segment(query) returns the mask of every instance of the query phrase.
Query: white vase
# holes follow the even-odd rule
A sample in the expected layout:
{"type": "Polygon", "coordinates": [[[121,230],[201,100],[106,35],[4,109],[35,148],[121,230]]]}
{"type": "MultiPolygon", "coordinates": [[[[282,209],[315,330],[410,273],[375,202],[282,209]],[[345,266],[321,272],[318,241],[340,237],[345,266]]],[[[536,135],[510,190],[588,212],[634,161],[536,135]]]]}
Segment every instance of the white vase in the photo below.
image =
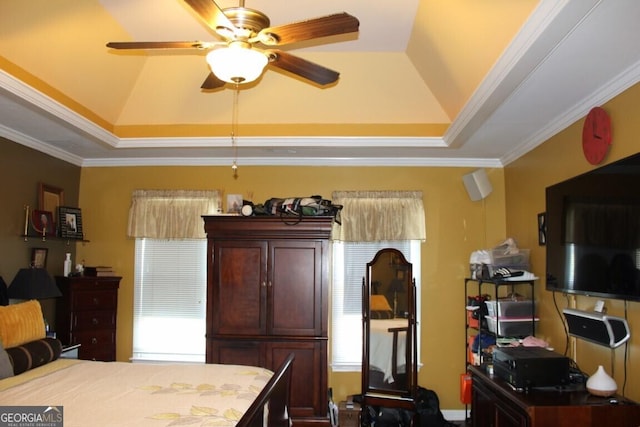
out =
{"type": "Polygon", "coordinates": [[[590,376],[586,383],[586,387],[589,392],[593,395],[599,396],[606,397],[610,396],[616,393],[617,389],[617,385],[615,381],[612,377],[607,374],[602,365],[600,365],[594,374],[590,376]]]}

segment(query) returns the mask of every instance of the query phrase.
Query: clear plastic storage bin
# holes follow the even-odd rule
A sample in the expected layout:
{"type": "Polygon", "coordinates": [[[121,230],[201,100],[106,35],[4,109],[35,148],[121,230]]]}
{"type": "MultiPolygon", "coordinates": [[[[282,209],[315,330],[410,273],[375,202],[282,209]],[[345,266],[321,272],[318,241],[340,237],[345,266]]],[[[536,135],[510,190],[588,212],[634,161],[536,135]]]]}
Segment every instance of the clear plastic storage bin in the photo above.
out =
{"type": "Polygon", "coordinates": [[[531,317],[527,318],[504,318],[500,317],[498,322],[498,318],[494,316],[486,316],[488,328],[491,332],[500,336],[513,337],[525,337],[533,334],[533,330],[534,322],[536,322],[540,319],[535,318],[533,323],[531,317]]]}
{"type": "Polygon", "coordinates": [[[524,270],[528,271],[530,267],[530,249],[519,249],[517,254],[504,254],[503,251],[494,249],[490,253],[490,257],[491,261],[490,266],[494,271],[500,268],[508,268],[514,270],[524,270]]]}
{"type": "Polygon", "coordinates": [[[530,299],[524,300],[498,299],[498,301],[490,300],[485,302],[487,306],[488,315],[495,317],[525,317],[530,318],[535,316],[535,304],[530,299]]]}

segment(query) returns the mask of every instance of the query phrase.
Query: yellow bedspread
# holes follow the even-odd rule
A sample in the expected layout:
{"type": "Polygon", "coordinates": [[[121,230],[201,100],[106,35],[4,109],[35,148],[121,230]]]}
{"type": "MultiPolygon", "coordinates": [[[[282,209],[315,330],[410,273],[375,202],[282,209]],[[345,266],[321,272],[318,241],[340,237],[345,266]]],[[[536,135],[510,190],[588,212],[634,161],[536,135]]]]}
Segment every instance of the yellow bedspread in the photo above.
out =
{"type": "Polygon", "coordinates": [[[0,381],[0,402],[3,406],[24,405],[63,406],[64,427],[112,426],[116,427],[137,426],[161,427],[181,425],[198,426],[234,426],[262,389],[273,373],[263,368],[237,365],[197,364],[137,364],[118,362],[73,361],[61,359],[18,376],[0,381]]]}

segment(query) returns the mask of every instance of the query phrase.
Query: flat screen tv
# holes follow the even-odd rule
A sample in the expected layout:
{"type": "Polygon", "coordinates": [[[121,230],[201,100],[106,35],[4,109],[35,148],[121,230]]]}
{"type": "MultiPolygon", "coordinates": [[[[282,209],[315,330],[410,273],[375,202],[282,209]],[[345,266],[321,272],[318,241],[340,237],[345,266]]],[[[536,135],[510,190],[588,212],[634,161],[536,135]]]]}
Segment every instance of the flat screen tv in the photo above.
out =
{"type": "Polygon", "coordinates": [[[640,153],[551,186],[546,189],[546,290],[605,298],[640,301],[640,153]]]}

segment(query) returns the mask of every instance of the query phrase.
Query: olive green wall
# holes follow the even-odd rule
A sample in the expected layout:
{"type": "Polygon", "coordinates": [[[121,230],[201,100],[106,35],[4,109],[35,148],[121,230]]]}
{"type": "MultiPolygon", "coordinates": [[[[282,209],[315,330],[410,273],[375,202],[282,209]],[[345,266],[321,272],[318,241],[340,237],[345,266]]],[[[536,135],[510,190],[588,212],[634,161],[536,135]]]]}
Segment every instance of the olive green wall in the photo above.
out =
{"type": "MultiPolygon", "coordinates": [[[[41,182],[62,189],[65,204],[77,207],[80,176],[80,168],[0,137],[0,175],[2,182],[0,189],[0,198],[2,205],[0,212],[0,246],[2,250],[0,258],[0,274],[8,285],[20,268],[29,267],[32,247],[48,248],[47,269],[51,275],[62,274],[65,252],[75,252],[75,245],[68,246],[66,241],[48,239],[44,241],[40,238],[30,238],[26,241],[20,236],[24,234],[25,218],[24,206],[28,205],[32,209],[38,209],[38,183],[41,182]]],[[[51,326],[55,326],[54,300],[44,300],[42,304],[44,313],[51,326]]]]}
{"type": "MultiPolygon", "coordinates": [[[[537,213],[545,211],[545,187],[597,168],[586,161],[582,153],[581,139],[583,118],[529,153],[505,168],[506,198],[507,234],[517,236],[522,245],[532,248],[533,270],[539,274],[545,271],[545,247],[537,246],[537,213]]],[[[563,308],[570,306],[585,310],[592,310],[597,299],[588,297],[568,297],[556,292],[554,301],[554,293],[544,290],[544,282],[542,279],[536,291],[540,318],[537,335],[550,341],[555,350],[563,353],[568,347],[568,353],[585,373],[594,373],[598,365],[603,365],[609,374],[613,373],[621,392],[626,377],[626,395],[636,401],[640,400],[640,377],[629,374],[640,369],[640,359],[637,355],[640,350],[640,340],[636,334],[640,325],[640,303],[615,300],[605,300],[609,314],[623,317],[628,316],[632,336],[628,346],[628,362],[625,369],[625,346],[612,350],[580,340],[571,339],[567,344],[560,313],[563,308]]],[[[640,151],[640,121],[636,120],[640,112],[640,85],[636,85],[603,106],[611,116],[613,140],[610,150],[603,164],[618,160],[640,151]]]]}
{"type": "MultiPolygon", "coordinates": [[[[468,272],[468,259],[471,251],[499,243],[505,238],[503,169],[489,170],[488,174],[495,191],[483,202],[471,202],[462,183],[462,176],[475,169],[443,167],[422,168],[400,167],[252,167],[240,164],[238,179],[233,179],[231,167],[148,167],[86,168],[82,170],[80,200],[83,211],[84,230],[91,243],[78,248],[79,254],[88,264],[110,264],[123,276],[119,296],[117,347],[117,360],[129,360],[132,348],[132,318],[134,241],[126,236],[128,212],[132,191],[138,189],[221,189],[226,194],[241,194],[257,203],[265,202],[266,198],[320,194],[330,199],[333,190],[423,190],[426,213],[427,239],[422,248],[422,269],[419,273],[422,281],[421,361],[424,365],[419,374],[420,384],[436,390],[439,394],[444,408],[461,407],[458,398],[459,374],[464,371],[464,278],[468,272]]],[[[337,400],[360,391],[360,374],[331,373],[329,380],[337,400]]]]}

